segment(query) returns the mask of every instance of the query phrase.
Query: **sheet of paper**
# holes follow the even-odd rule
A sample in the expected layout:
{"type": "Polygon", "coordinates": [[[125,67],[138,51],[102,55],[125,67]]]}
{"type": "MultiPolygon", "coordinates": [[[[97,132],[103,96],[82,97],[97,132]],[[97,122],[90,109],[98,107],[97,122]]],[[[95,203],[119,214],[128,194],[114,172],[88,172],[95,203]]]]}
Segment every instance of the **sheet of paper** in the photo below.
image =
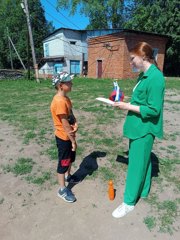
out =
{"type": "Polygon", "coordinates": [[[109,99],[103,97],[99,97],[95,99],[98,100],[108,104],[113,105],[115,103],[109,99]]]}

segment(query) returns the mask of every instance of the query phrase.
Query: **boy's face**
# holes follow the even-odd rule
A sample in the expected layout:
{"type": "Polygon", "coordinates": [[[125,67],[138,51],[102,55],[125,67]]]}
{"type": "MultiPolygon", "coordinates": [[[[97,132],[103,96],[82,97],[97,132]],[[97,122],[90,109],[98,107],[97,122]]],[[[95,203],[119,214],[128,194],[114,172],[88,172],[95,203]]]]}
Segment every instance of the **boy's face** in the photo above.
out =
{"type": "Polygon", "coordinates": [[[72,85],[72,81],[67,82],[63,83],[60,84],[61,88],[61,90],[62,90],[66,93],[71,91],[72,85]]]}

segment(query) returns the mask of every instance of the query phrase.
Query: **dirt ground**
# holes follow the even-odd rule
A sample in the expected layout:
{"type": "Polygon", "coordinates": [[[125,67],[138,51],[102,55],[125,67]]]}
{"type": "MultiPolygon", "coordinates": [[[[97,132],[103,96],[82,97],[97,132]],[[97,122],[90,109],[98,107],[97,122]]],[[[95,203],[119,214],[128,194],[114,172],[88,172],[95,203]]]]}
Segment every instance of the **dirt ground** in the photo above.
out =
{"type": "MultiPolygon", "coordinates": [[[[155,239],[160,240],[176,240],[180,239],[180,232],[176,231],[171,235],[149,230],[143,222],[143,220],[151,210],[149,205],[145,200],[140,200],[133,211],[121,219],[114,219],[111,215],[112,212],[122,201],[124,187],[120,181],[115,187],[117,191],[115,201],[108,200],[107,193],[107,183],[97,179],[95,180],[86,179],[72,188],[78,200],[73,204],[67,203],[57,197],[58,184],[42,186],[43,187],[28,183],[27,181],[11,173],[5,173],[2,167],[0,169],[0,197],[1,201],[0,208],[0,240],[35,240],[39,239],[48,240],[69,240],[73,239],[84,240],[151,240],[155,239]]],[[[49,161],[48,156],[40,154],[45,146],[41,146],[34,142],[27,145],[23,145],[22,139],[17,135],[15,127],[11,126],[6,122],[0,121],[1,126],[0,131],[0,145],[1,165],[9,164],[20,157],[31,158],[42,163],[46,169],[56,168],[56,162],[49,161]]],[[[169,134],[179,131],[179,112],[176,105],[167,102],[165,105],[165,132],[169,134]]],[[[157,140],[154,151],[162,156],[167,157],[166,152],[162,150],[162,145],[165,149],[169,145],[175,145],[179,152],[180,135],[177,135],[176,142],[166,138],[161,141],[157,140]]],[[[167,92],[166,99],[173,101],[180,101],[180,95],[175,92],[167,92]]],[[[160,197],[165,199],[173,193],[170,188],[160,197]]],[[[101,155],[97,160],[97,164],[100,164],[101,155]]],[[[179,219],[177,219],[176,227],[179,223],[179,219]]],[[[54,179],[57,177],[54,172],[54,179]]]]}

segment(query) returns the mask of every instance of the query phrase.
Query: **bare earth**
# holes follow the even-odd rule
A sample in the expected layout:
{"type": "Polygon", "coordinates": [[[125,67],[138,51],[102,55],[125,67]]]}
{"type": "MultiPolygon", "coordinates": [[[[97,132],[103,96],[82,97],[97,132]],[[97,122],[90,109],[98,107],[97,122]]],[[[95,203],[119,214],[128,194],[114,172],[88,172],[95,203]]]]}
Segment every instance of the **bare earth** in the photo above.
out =
{"type": "MultiPolygon", "coordinates": [[[[124,187],[121,180],[115,188],[117,189],[115,201],[108,200],[107,193],[107,183],[100,180],[87,180],[86,178],[80,183],[73,187],[72,191],[76,194],[77,200],[74,204],[66,203],[57,197],[57,193],[58,187],[57,183],[53,185],[46,185],[42,187],[34,184],[30,184],[19,176],[15,176],[11,173],[5,173],[2,167],[0,169],[0,199],[2,200],[0,206],[0,240],[36,240],[40,239],[47,240],[70,240],[74,239],[83,240],[151,240],[155,239],[160,240],[176,240],[180,239],[180,232],[175,231],[173,235],[160,233],[154,230],[150,232],[142,220],[151,212],[150,205],[144,200],[140,200],[135,208],[135,210],[122,219],[114,219],[111,215],[112,212],[122,201],[124,187]]],[[[16,133],[16,129],[5,122],[0,121],[1,126],[0,133],[0,143],[1,165],[10,164],[20,157],[31,158],[36,161],[41,162],[44,169],[54,169],[54,181],[56,178],[56,161],[49,161],[48,156],[40,154],[45,148],[33,142],[25,146],[16,133]]],[[[168,101],[165,105],[165,132],[169,134],[179,131],[179,111],[173,108],[178,105],[173,104],[173,107],[168,101]]],[[[170,145],[175,145],[179,150],[180,135],[177,135],[176,141],[167,140],[157,141],[153,150],[162,158],[167,156],[165,151],[161,150],[161,146],[165,148],[170,145]]],[[[179,93],[175,92],[167,92],[166,99],[173,101],[179,101],[180,97],[179,93]]],[[[173,199],[173,193],[170,187],[161,195],[161,199],[173,199]]],[[[101,156],[97,160],[97,164],[101,165],[101,156]]],[[[76,165],[80,164],[81,160],[77,159],[76,165]]],[[[179,219],[177,219],[176,228],[179,224],[179,219]]],[[[123,126],[118,125],[118,129],[123,126]]]]}

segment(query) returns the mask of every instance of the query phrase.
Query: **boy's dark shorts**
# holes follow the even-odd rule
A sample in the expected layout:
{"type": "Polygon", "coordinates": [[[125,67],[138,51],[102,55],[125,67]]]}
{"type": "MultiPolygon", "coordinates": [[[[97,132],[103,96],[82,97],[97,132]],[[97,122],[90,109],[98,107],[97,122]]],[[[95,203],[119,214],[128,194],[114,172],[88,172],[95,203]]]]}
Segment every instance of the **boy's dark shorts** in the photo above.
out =
{"type": "Polygon", "coordinates": [[[68,140],[66,141],[61,139],[56,136],[55,135],[56,141],[56,142],[58,150],[58,160],[57,173],[63,174],[63,173],[67,172],[68,169],[70,164],[71,163],[75,161],[76,153],[75,151],[72,151],[72,144],[70,140],[68,140]]]}

